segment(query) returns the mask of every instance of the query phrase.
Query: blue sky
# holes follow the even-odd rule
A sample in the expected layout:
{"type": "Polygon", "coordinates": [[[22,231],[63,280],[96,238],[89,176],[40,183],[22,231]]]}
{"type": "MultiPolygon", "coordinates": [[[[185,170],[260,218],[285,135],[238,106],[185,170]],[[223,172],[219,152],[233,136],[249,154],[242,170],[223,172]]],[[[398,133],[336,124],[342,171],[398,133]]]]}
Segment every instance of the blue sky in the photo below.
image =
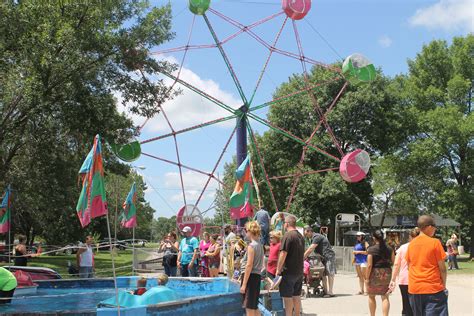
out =
{"type": "MultiPolygon", "coordinates": [[[[393,76],[407,71],[407,59],[414,58],[424,44],[436,39],[450,40],[453,36],[466,34],[473,31],[473,4],[468,0],[313,0],[311,10],[304,19],[296,22],[305,56],[326,63],[332,63],[356,52],[366,56],[387,75],[393,76]]],[[[242,102],[221,56],[216,48],[188,51],[179,77],[233,107],[239,107],[242,102]]],[[[149,187],[146,193],[146,198],[156,210],[155,217],[174,215],[184,204],[178,167],[142,155],[133,165],[147,168],[140,171],[149,187]]],[[[181,163],[207,172],[211,171],[233,129],[234,120],[224,124],[203,128],[177,136],[181,163]]],[[[244,33],[223,45],[247,97],[251,95],[269,51],[248,35],[244,33]]],[[[183,94],[163,106],[175,130],[191,126],[230,114],[183,87],[183,94]]],[[[193,24],[193,15],[187,8],[187,0],[172,1],[174,40],[154,49],[157,53],[166,49],[186,45],[192,27],[190,44],[212,44],[213,40],[202,16],[196,16],[193,24]]],[[[250,24],[281,11],[280,0],[215,0],[210,2],[213,9],[245,25],[250,24]]],[[[277,86],[288,79],[291,74],[302,72],[302,66],[298,60],[273,53],[254,100],[253,105],[269,101],[277,86]]],[[[207,177],[198,173],[183,169],[183,180],[186,191],[186,202],[193,205],[200,194],[207,177]]],[[[168,138],[142,145],[143,152],[177,162],[173,138],[168,138]]],[[[252,30],[262,38],[272,44],[285,18],[283,14],[252,30]]],[[[161,114],[146,124],[139,139],[140,141],[168,133],[170,130],[161,114]]],[[[298,49],[290,19],[282,32],[277,47],[298,54],[298,49]]],[[[222,40],[239,30],[209,11],[209,19],[218,37],[222,40]]],[[[204,211],[212,204],[217,183],[213,179],[205,192],[198,208],[204,211]]],[[[231,142],[217,171],[222,176],[224,163],[231,160],[235,150],[235,137],[231,142]]],[[[157,54],[155,58],[164,58],[181,64],[184,52],[157,54]]],[[[252,127],[260,133],[266,129],[255,122],[252,127]]],[[[169,2],[156,0],[151,3],[158,6],[169,2]]],[[[134,118],[138,125],[143,122],[140,118],[134,118]]],[[[258,113],[264,117],[267,111],[263,110],[258,113]]],[[[206,215],[213,215],[212,209],[206,215]]]]}

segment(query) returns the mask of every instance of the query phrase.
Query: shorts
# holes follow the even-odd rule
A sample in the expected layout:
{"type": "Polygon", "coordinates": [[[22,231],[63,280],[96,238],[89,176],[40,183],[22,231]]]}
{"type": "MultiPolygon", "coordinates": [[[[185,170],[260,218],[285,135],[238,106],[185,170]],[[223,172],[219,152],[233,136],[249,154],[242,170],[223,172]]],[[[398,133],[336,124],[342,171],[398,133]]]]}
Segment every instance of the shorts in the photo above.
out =
{"type": "Polygon", "coordinates": [[[282,279],[280,284],[279,287],[280,296],[286,298],[284,297],[288,298],[297,296],[301,296],[302,290],[303,279],[303,275],[282,275],[282,279]]]}
{"type": "Polygon", "coordinates": [[[364,263],[357,263],[356,261],[355,266],[360,266],[362,268],[366,268],[367,267],[367,263],[366,262],[364,263]]]}
{"type": "Polygon", "coordinates": [[[337,273],[336,268],[336,261],[335,257],[333,257],[331,258],[325,259],[323,263],[325,268],[324,275],[325,276],[333,276],[337,273]]]}
{"type": "Polygon", "coordinates": [[[272,272],[266,271],[266,277],[268,277],[272,280],[275,279],[276,275],[275,277],[275,274],[270,273],[272,272]]]}
{"type": "MultiPolygon", "coordinates": [[[[258,304],[260,292],[261,275],[257,274],[251,273],[248,280],[246,288],[245,294],[243,294],[243,303],[242,307],[248,309],[257,310],[258,308],[258,304]]],[[[244,277],[243,273],[241,279],[241,284],[242,284],[244,277]]]]}
{"type": "Polygon", "coordinates": [[[13,297],[15,289],[13,289],[9,291],[0,291],[0,304],[7,304],[11,303],[11,298],[13,297]]]}
{"type": "Polygon", "coordinates": [[[94,278],[94,276],[93,267],[79,267],[79,276],[81,279],[90,278],[94,278]]]}

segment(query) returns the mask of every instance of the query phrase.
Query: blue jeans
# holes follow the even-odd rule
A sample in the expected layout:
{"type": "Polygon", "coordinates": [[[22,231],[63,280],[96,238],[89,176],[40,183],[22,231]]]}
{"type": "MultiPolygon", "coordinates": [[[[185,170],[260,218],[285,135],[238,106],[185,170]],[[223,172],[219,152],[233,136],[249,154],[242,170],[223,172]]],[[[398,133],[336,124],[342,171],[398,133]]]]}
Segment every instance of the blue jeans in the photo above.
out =
{"type": "Polygon", "coordinates": [[[175,265],[174,267],[166,264],[164,265],[165,273],[165,274],[169,276],[170,277],[175,277],[177,274],[177,268],[175,265]]]}
{"type": "Polygon", "coordinates": [[[260,241],[263,246],[265,246],[270,244],[269,241],[269,235],[267,231],[263,231],[262,229],[260,241]]]}
{"type": "Polygon", "coordinates": [[[448,316],[448,298],[445,292],[442,291],[437,293],[431,294],[409,294],[409,298],[413,313],[416,316],[448,316]]]}
{"type": "Polygon", "coordinates": [[[79,277],[82,278],[94,278],[93,269],[92,267],[80,267],[79,270],[79,277]]]}
{"type": "Polygon", "coordinates": [[[181,264],[181,276],[184,277],[196,277],[197,275],[197,268],[195,263],[192,268],[189,268],[189,264],[181,264]]]}
{"type": "Polygon", "coordinates": [[[457,255],[450,255],[449,257],[448,255],[448,260],[451,264],[450,268],[459,269],[458,263],[457,260],[457,255]]]}

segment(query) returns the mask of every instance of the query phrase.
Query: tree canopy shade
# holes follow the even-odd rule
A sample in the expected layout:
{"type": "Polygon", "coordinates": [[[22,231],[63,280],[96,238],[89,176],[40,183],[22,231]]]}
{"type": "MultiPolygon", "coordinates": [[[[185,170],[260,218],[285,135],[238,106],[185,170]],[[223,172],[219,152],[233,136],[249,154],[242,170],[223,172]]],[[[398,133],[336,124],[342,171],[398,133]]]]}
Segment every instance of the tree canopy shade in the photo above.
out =
{"type": "Polygon", "coordinates": [[[432,212],[458,220],[468,231],[472,248],[474,239],[474,122],[473,105],[474,59],[474,35],[470,34],[464,37],[454,37],[450,46],[446,41],[434,41],[424,46],[415,59],[409,61],[409,73],[396,79],[399,85],[398,90],[412,118],[411,132],[395,153],[392,162],[397,182],[404,185],[400,193],[411,199],[405,199],[405,207],[415,206],[417,211],[432,212]]]}
{"type": "MultiPolygon", "coordinates": [[[[0,184],[10,183],[17,192],[15,209],[17,228],[24,233],[30,233],[34,226],[35,234],[42,234],[46,229],[64,231],[63,241],[77,238],[77,221],[70,216],[74,202],[78,195],[77,172],[95,134],[101,134],[105,140],[118,144],[124,143],[137,132],[131,121],[117,111],[117,97],[120,96],[124,107],[134,114],[149,117],[157,113],[160,105],[175,94],[159,78],[150,83],[144,76],[159,71],[172,71],[174,66],[164,61],[158,61],[150,56],[149,49],[172,38],[170,6],[150,7],[147,1],[119,1],[93,3],[69,1],[49,2],[27,1],[4,1],[0,3],[0,184]],[[59,227],[48,227],[48,223],[56,223],[59,227]]],[[[106,168],[109,172],[126,173],[126,169],[106,149],[104,155],[106,168]]]]}

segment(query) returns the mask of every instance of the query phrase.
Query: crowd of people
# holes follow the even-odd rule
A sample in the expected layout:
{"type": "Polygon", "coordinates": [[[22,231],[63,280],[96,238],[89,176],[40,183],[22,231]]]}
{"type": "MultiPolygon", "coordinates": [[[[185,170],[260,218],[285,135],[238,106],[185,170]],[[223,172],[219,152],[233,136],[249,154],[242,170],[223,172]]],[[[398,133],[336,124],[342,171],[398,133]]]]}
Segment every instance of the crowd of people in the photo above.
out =
{"type": "MultiPolygon", "coordinates": [[[[379,229],[372,233],[371,247],[364,239],[365,234],[360,231],[357,235],[357,242],[354,248],[354,262],[359,280],[360,290],[357,294],[367,294],[369,301],[369,311],[371,316],[375,315],[376,309],[376,296],[381,296],[382,302],[382,312],[384,316],[389,315],[390,305],[389,296],[396,288],[397,280],[402,298],[402,315],[437,315],[441,316],[448,315],[448,292],[446,288],[447,271],[445,262],[447,255],[440,241],[434,237],[436,230],[436,225],[432,216],[423,215],[418,218],[417,227],[410,231],[408,243],[396,247],[385,239],[383,234],[379,229]]],[[[446,244],[449,257],[449,269],[458,269],[456,260],[457,252],[457,240],[454,233],[446,244]]]]}
{"type": "MultiPolygon", "coordinates": [[[[200,241],[191,235],[191,228],[185,227],[182,232],[184,238],[178,243],[176,233],[169,233],[159,248],[164,254],[163,264],[167,275],[176,276],[178,271],[183,276],[217,277],[221,273],[231,273],[230,277],[240,283],[247,315],[256,315],[260,289],[278,288],[285,305],[286,315],[298,315],[301,310],[301,300],[303,285],[307,277],[307,267],[319,261],[324,269],[322,280],[323,298],[335,297],[334,284],[336,272],[336,254],[327,237],[307,225],[301,234],[296,227],[296,218],[291,215],[285,216],[282,212],[273,224],[267,211],[261,210],[256,213],[255,220],[247,223],[239,232],[235,226],[224,225],[224,235],[203,233],[200,241]]],[[[403,315],[447,315],[447,300],[445,259],[449,256],[449,269],[458,269],[457,258],[457,237],[454,233],[446,243],[447,255],[438,239],[433,238],[437,227],[432,216],[422,215],[418,220],[418,227],[410,231],[410,241],[404,245],[394,242],[391,236],[385,237],[383,232],[379,230],[374,231],[369,238],[362,232],[358,232],[356,236],[357,241],[353,251],[353,261],[358,277],[359,295],[367,295],[370,315],[375,315],[377,305],[375,297],[380,296],[382,300],[382,314],[388,316],[390,308],[389,296],[395,289],[397,282],[402,296],[403,315]]]]}
{"type": "MultiPolygon", "coordinates": [[[[308,268],[319,262],[323,269],[322,278],[323,298],[335,297],[334,284],[336,272],[336,254],[326,235],[308,225],[298,232],[296,225],[297,219],[292,215],[279,214],[272,226],[270,215],[263,208],[256,213],[254,220],[247,222],[244,228],[228,225],[223,226],[223,234],[214,234],[204,231],[199,239],[192,235],[192,229],[186,226],[182,229],[180,241],[176,232],[171,232],[165,236],[158,249],[163,255],[164,277],[173,277],[178,275],[185,277],[218,277],[220,273],[225,274],[240,284],[240,290],[247,315],[258,315],[258,301],[261,289],[278,289],[284,302],[286,315],[299,315],[301,311],[301,298],[303,291],[303,284],[308,284],[308,268]]],[[[448,258],[448,269],[458,269],[458,240],[454,233],[446,243],[446,252],[440,241],[434,237],[437,228],[433,218],[427,215],[419,216],[416,228],[410,230],[408,243],[404,244],[390,242],[391,236],[385,236],[381,230],[374,231],[369,238],[362,232],[356,233],[356,243],[353,250],[353,261],[358,278],[359,295],[367,295],[370,315],[375,315],[377,306],[376,297],[380,295],[382,302],[382,315],[389,315],[390,305],[389,297],[398,285],[402,298],[402,315],[448,315],[448,292],[446,288],[447,270],[445,262],[448,258]]],[[[77,265],[80,278],[94,278],[93,237],[88,236],[77,252],[77,265]]],[[[9,272],[4,269],[0,269],[4,282],[0,286],[0,303],[8,302],[16,286],[9,272]]],[[[15,250],[18,256],[15,260],[15,265],[26,265],[28,257],[24,238],[20,237],[15,250]]],[[[135,295],[141,295],[145,290],[146,280],[139,279],[135,295]]]]}

